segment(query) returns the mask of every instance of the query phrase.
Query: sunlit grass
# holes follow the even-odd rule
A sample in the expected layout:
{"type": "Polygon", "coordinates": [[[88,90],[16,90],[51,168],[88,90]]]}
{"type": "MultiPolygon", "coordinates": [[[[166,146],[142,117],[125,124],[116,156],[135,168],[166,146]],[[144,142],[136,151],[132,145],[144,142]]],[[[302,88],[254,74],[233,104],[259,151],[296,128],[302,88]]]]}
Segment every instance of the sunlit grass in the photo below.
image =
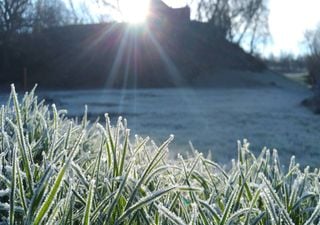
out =
{"type": "Polygon", "coordinates": [[[131,137],[126,120],[119,119],[115,125],[111,125],[107,113],[104,123],[90,123],[85,115],[80,119],[68,119],[65,112],[38,100],[33,91],[19,99],[12,85],[12,91],[7,104],[0,109],[0,216],[1,224],[160,224],[251,224],[294,224],[299,225],[320,224],[320,202],[320,174],[318,169],[312,170],[308,168],[301,170],[293,157],[288,168],[281,167],[277,152],[264,149],[258,157],[254,156],[250,150],[247,142],[239,144],[237,160],[232,161],[231,166],[227,169],[194,150],[189,158],[179,157],[175,160],[167,158],[169,144],[174,140],[172,135],[162,145],[158,146],[147,138],[131,137]]]}

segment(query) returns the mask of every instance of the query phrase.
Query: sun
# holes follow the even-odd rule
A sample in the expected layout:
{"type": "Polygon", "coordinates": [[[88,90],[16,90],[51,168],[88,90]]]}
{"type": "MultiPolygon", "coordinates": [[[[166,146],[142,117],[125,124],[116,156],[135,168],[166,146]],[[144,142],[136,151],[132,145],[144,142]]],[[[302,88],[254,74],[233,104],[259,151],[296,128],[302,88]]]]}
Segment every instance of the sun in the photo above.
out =
{"type": "Polygon", "coordinates": [[[136,24],[138,23],[142,23],[145,21],[148,14],[149,6],[149,0],[123,0],[119,1],[121,13],[124,21],[130,23],[136,24]]]}

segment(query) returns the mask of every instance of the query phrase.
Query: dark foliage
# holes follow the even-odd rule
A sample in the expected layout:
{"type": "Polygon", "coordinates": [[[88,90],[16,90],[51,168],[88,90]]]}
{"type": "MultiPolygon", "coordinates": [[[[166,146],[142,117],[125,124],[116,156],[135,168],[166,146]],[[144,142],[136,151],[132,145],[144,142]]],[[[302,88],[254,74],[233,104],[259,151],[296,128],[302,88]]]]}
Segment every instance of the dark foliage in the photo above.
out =
{"type": "Polygon", "coordinates": [[[153,23],[143,27],[136,27],[125,24],[115,23],[91,25],[76,25],[52,28],[46,29],[40,32],[27,33],[19,35],[10,45],[1,48],[0,80],[2,84],[13,82],[22,85],[27,82],[31,87],[35,83],[40,83],[41,87],[54,88],[87,88],[110,87],[118,88],[125,87],[129,88],[136,87],[166,87],[190,85],[195,77],[225,69],[251,70],[255,71],[265,69],[264,64],[249,54],[245,53],[239,46],[226,40],[224,36],[205,23],[193,22],[178,25],[171,25],[165,22],[159,23],[153,23]]]}

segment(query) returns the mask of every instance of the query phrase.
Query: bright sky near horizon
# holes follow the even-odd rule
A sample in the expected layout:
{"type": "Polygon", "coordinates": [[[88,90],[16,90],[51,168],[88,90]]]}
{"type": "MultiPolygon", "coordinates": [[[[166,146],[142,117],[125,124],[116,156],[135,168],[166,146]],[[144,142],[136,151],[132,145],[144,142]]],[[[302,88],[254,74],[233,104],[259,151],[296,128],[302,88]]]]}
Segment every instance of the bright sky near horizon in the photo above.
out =
{"type": "Polygon", "coordinates": [[[319,26],[320,18],[320,0],[269,0],[269,6],[270,10],[269,21],[270,31],[272,36],[273,42],[269,47],[267,47],[266,51],[278,55],[282,52],[291,52],[297,55],[306,51],[305,47],[303,45],[304,38],[304,34],[306,30],[315,29],[318,24],[319,26]]]}
{"type": "MultiPolygon", "coordinates": [[[[306,48],[304,44],[304,34],[306,30],[310,29],[314,29],[320,22],[320,0],[269,0],[269,7],[270,11],[269,18],[269,25],[270,31],[272,38],[271,43],[265,47],[262,53],[267,56],[271,53],[275,55],[279,55],[282,53],[292,53],[296,55],[306,52],[306,48]]],[[[185,0],[174,0],[172,1],[168,0],[167,3],[174,2],[174,6],[181,6],[185,5],[185,0]]]]}
{"type": "MultiPolygon", "coordinates": [[[[283,53],[292,53],[296,55],[306,52],[306,48],[303,44],[305,31],[309,29],[314,29],[320,21],[320,0],[269,0],[269,10],[270,8],[269,23],[270,31],[272,38],[272,42],[262,50],[262,54],[266,56],[272,53],[276,55],[283,53]]],[[[122,0],[122,5],[124,17],[128,20],[137,22],[143,20],[143,10],[133,10],[143,7],[145,10],[148,5],[148,0],[122,0]]],[[[163,0],[169,5],[173,7],[178,7],[185,6],[187,1],[185,0],[163,0]]]]}

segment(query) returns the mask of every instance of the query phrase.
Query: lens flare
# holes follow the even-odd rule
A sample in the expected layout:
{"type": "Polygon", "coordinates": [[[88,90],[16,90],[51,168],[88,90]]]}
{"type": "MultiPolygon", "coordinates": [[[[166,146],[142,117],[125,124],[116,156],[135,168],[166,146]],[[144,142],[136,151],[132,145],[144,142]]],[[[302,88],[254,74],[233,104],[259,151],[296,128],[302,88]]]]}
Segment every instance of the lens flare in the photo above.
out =
{"type": "Polygon", "coordinates": [[[149,0],[140,0],[136,1],[130,0],[122,0],[124,1],[120,1],[120,8],[122,15],[124,21],[130,23],[143,23],[146,19],[148,13],[149,5],[149,0]]]}

